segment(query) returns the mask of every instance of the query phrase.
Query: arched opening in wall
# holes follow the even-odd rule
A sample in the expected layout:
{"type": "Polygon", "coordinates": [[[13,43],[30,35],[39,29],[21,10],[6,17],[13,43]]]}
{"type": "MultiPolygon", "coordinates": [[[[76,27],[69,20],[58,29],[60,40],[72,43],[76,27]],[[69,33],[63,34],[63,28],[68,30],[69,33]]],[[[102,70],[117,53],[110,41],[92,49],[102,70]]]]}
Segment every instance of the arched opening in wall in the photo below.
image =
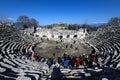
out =
{"type": "Polygon", "coordinates": [[[48,37],[45,35],[43,35],[43,37],[48,37]]]}
{"type": "Polygon", "coordinates": [[[79,36],[75,35],[74,34],[74,38],[77,38],[79,36]]]}
{"type": "Polygon", "coordinates": [[[51,35],[52,38],[54,38],[54,35],[51,35]]]}
{"type": "Polygon", "coordinates": [[[61,39],[64,37],[61,35],[59,36],[57,37],[61,39]]]}
{"type": "Polygon", "coordinates": [[[71,35],[67,35],[66,38],[69,38],[70,36],[71,35]]]}
{"type": "Polygon", "coordinates": [[[39,35],[34,35],[37,37],[39,37],[39,35]]]}

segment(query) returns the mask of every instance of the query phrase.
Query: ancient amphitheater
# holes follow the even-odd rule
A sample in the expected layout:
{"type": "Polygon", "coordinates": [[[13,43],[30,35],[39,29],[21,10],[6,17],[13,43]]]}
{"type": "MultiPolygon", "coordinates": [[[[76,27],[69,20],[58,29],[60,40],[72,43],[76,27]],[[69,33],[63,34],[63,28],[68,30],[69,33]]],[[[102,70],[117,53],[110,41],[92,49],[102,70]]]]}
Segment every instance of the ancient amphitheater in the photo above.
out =
{"type": "Polygon", "coordinates": [[[74,30],[62,30],[60,27],[59,29],[57,28],[50,29],[42,28],[37,28],[37,31],[33,34],[31,33],[35,31],[32,29],[21,30],[21,32],[27,34],[28,36],[32,36],[30,35],[32,34],[37,42],[41,42],[40,43],[37,47],[37,50],[36,48],[37,53],[40,53],[37,55],[47,56],[45,57],[49,57],[52,55],[42,55],[48,53],[48,54],[55,53],[59,56],[63,56],[61,55],[65,52],[67,52],[71,55],[75,55],[76,53],[76,55],[85,53],[89,53],[91,52],[87,50],[87,49],[91,50],[88,48],[91,48],[85,45],[87,44],[84,44],[82,40],[86,37],[87,34],[88,36],[87,29],[85,28],[80,28],[78,31],[74,30]],[[86,50],[83,50],[84,49],[86,50]]]}
{"type": "Polygon", "coordinates": [[[45,32],[41,32],[41,34],[39,34],[37,33],[31,36],[29,33],[22,33],[14,27],[12,26],[1,26],[0,29],[0,80],[120,80],[120,33],[120,27],[110,26],[105,28],[101,28],[97,31],[88,36],[85,37],[83,33],[75,32],[72,31],[71,32],[67,31],[69,33],[64,33],[59,30],[60,31],[49,31],[49,34],[45,29],[45,32]],[[34,50],[34,44],[38,42],[38,41],[43,42],[46,40],[48,41],[54,38],[56,38],[54,39],[60,41],[64,44],[67,42],[74,42],[78,49],[80,47],[79,45],[80,43],[85,44],[93,49],[93,55],[98,55],[94,58],[96,58],[96,61],[92,62],[94,63],[92,68],[90,68],[86,66],[81,65],[78,69],[73,69],[65,68],[60,65],[57,63],[53,65],[49,68],[47,65],[47,59],[43,61],[38,62],[33,60],[34,50]],[[97,67],[95,62],[99,62],[100,65],[98,66],[97,67]],[[70,41],[66,41],[66,39],[67,38],[71,38],[67,40],[71,40],[70,41]],[[58,34],[57,36],[52,34],[58,34]],[[73,35],[72,36],[72,32],[75,34],[73,35]]]}

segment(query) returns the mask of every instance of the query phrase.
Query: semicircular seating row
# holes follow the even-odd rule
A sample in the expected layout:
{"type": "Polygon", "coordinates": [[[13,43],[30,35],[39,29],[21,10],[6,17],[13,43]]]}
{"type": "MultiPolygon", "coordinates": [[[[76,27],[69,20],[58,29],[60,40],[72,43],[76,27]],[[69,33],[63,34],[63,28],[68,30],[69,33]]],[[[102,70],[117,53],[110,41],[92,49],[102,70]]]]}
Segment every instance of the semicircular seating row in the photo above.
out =
{"type": "Polygon", "coordinates": [[[99,38],[100,41],[96,43],[98,44],[96,47],[96,49],[97,47],[100,53],[101,55],[102,53],[102,59],[101,57],[102,61],[102,65],[104,66],[111,67],[115,69],[119,69],[120,71],[120,29],[118,28],[119,29],[114,32],[108,32],[103,35],[100,37],[99,38]]]}
{"type": "Polygon", "coordinates": [[[47,74],[48,70],[49,69],[47,65],[42,63],[43,66],[44,64],[44,67],[37,63],[38,62],[34,62],[31,60],[31,56],[27,56],[29,55],[24,53],[28,50],[32,50],[32,46],[30,45],[26,47],[25,44],[25,42],[20,42],[19,37],[12,34],[7,33],[7,30],[3,30],[3,28],[1,32],[0,30],[1,35],[0,33],[0,80],[37,80],[39,79],[46,74],[47,74]],[[14,39],[16,39],[17,42],[16,43],[14,39]],[[9,36],[11,35],[12,37],[9,36]],[[18,38],[18,42],[17,40],[18,38]]]}

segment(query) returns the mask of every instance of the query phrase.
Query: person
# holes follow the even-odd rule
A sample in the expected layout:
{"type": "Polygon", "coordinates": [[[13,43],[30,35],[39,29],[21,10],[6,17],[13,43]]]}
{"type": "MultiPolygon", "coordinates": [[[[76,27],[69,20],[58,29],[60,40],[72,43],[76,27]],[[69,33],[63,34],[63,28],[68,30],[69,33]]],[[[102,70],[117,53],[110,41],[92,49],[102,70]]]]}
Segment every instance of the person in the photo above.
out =
{"type": "Polygon", "coordinates": [[[58,63],[61,64],[62,62],[60,57],[58,57],[58,63]]]}
{"type": "Polygon", "coordinates": [[[77,42],[74,40],[73,44],[75,44],[77,42]]]}
{"type": "Polygon", "coordinates": [[[41,62],[41,58],[42,59],[40,55],[37,60],[39,62],[41,62]]]}
{"type": "Polygon", "coordinates": [[[26,43],[25,46],[28,47],[29,45],[30,44],[26,43]]]}
{"type": "Polygon", "coordinates": [[[66,48],[68,48],[68,44],[67,43],[66,48]]]}
{"type": "Polygon", "coordinates": [[[67,58],[68,62],[68,66],[70,67],[71,58],[68,54],[67,58]]]}
{"type": "Polygon", "coordinates": [[[65,60],[63,56],[62,59],[61,57],[62,65],[64,65],[64,60],[65,60]]]}
{"type": "Polygon", "coordinates": [[[28,59],[30,59],[31,61],[32,52],[29,51],[28,54],[28,59]]]}
{"type": "Polygon", "coordinates": [[[68,61],[65,57],[64,63],[64,67],[67,68],[68,68],[68,61]]]}
{"type": "Polygon", "coordinates": [[[47,64],[49,68],[51,67],[52,63],[51,64],[51,59],[50,57],[47,61],[47,64]]]}
{"type": "Polygon", "coordinates": [[[73,56],[70,62],[71,69],[72,68],[76,67],[75,66],[75,60],[76,62],[75,56],[73,56]]]}
{"type": "Polygon", "coordinates": [[[55,58],[55,53],[53,53],[53,57],[55,58]]]}
{"type": "Polygon", "coordinates": [[[92,68],[93,64],[93,58],[91,57],[89,57],[88,67],[91,68],[92,68]]]}
{"type": "Polygon", "coordinates": [[[36,59],[38,58],[36,53],[35,52],[33,56],[34,60],[38,60],[36,59]]]}
{"type": "Polygon", "coordinates": [[[63,57],[66,58],[67,56],[67,52],[64,52],[63,57]]]}
{"type": "Polygon", "coordinates": [[[53,57],[51,61],[51,64],[55,64],[56,62],[55,58],[53,57]]]}
{"type": "Polygon", "coordinates": [[[82,65],[86,67],[88,66],[88,59],[87,55],[83,54],[82,58],[82,62],[83,64],[82,65]]]}
{"type": "Polygon", "coordinates": [[[79,67],[81,61],[79,57],[77,57],[76,60],[76,68],[80,68],[79,67]]]}
{"type": "Polygon", "coordinates": [[[27,54],[26,53],[26,49],[24,48],[23,47],[22,51],[24,54],[23,55],[27,54]]]}
{"type": "Polygon", "coordinates": [[[73,45],[71,43],[70,48],[73,48],[73,45]]]}

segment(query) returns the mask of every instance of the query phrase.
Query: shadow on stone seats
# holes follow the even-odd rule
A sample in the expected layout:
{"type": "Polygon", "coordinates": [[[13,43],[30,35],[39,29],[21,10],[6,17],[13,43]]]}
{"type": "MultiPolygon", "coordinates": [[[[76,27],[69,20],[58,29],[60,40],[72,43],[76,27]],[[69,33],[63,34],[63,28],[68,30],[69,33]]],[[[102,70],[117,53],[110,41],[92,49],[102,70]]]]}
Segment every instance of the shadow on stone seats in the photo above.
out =
{"type": "Polygon", "coordinates": [[[51,74],[51,80],[65,80],[67,79],[63,79],[64,74],[61,73],[60,68],[55,67],[54,66],[53,71],[51,74]]]}

